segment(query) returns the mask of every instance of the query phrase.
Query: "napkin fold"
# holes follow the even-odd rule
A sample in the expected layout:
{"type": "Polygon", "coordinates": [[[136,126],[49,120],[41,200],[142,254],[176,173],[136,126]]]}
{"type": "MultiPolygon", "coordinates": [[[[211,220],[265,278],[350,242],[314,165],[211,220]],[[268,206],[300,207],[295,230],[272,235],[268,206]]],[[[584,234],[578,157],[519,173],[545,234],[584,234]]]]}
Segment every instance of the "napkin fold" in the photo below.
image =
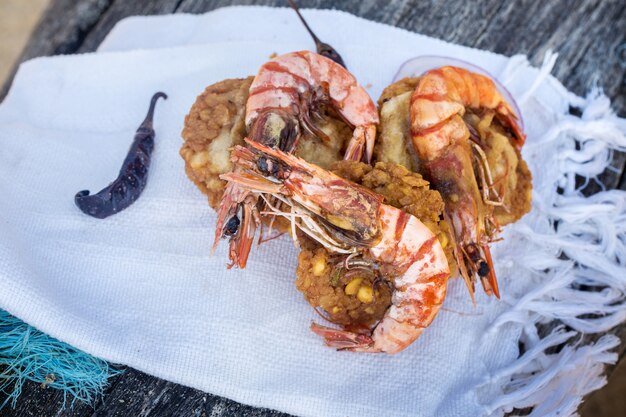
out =
{"type": "Polygon", "coordinates": [[[517,224],[508,227],[492,251],[504,297],[499,301],[479,294],[474,307],[461,280],[452,280],[441,312],[418,341],[397,356],[337,352],[327,348],[307,329],[315,315],[293,286],[297,250],[288,238],[255,247],[245,270],[226,270],[226,245],[209,257],[214,215],[203,196],[185,176],[183,160],[178,156],[183,119],[197,95],[211,82],[253,74],[271,54],[311,48],[311,41],[288,10],[234,6],[203,15],[130,18],[117,25],[96,54],[36,59],[22,65],[0,111],[0,307],[44,331],[91,354],[170,380],[246,403],[305,416],[456,416],[501,415],[507,410],[540,404],[534,415],[561,410],[564,416],[573,411],[583,395],[603,384],[602,364],[617,360],[610,351],[619,341],[607,335],[594,345],[569,346],[554,354],[545,351],[584,332],[604,332],[624,320],[626,200],[622,191],[608,191],[586,198],[576,188],[575,175],[592,179],[608,166],[612,149],[626,149],[623,122],[611,113],[608,99],[596,92],[583,99],[570,93],[546,72],[531,67],[524,57],[506,57],[443,42],[334,11],[303,11],[320,36],[339,50],[351,70],[375,100],[404,60],[435,51],[480,65],[502,81],[519,101],[529,138],[523,152],[534,175],[533,211],[517,224]],[[155,115],[156,145],[148,184],[142,197],[129,209],[105,220],[90,219],[73,206],[73,194],[81,189],[100,189],[113,179],[153,92],[166,91],[170,99],[159,103],[155,115]],[[574,330],[539,335],[536,324],[558,319],[574,330]],[[581,291],[578,284],[603,286],[606,290],[596,293],[581,291]],[[583,109],[581,118],[567,114],[570,104],[583,109]]]}

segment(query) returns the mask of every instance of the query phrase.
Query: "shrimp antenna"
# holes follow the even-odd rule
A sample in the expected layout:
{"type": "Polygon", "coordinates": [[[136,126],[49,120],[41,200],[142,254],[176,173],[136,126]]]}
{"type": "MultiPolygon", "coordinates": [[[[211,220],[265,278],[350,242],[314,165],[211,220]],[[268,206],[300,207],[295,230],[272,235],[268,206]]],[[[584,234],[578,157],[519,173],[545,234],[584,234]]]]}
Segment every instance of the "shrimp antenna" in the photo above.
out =
{"type": "Polygon", "coordinates": [[[288,0],[288,2],[291,7],[296,13],[305,27],[306,29],[313,39],[316,45],[317,53],[328,58],[332,60],[343,67],[346,68],[345,64],[343,60],[336,50],[331,46],[321,41],[315,34],[309,26],[301,14],[294,0],[288,0]]]}

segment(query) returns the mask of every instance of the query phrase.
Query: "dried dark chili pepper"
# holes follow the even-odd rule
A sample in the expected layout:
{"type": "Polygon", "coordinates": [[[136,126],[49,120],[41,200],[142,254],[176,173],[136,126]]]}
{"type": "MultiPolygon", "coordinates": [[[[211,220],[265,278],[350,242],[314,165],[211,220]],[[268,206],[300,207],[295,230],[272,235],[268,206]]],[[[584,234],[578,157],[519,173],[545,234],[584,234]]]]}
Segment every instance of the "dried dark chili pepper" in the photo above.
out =
{"type": "Polygon", "coordinates": [[[336,50],[329,45],[323,42],[316,36],[307,23],[301,14],[294,0],[288,0],[288,2],[294,11],[295,11],[305,27],[313,39],[316,45],[317,53],[330,59],[342,66],[342,67],[347,68],[343,60],[336,50]]]}
{"type": "Polygon", "coordinates": [[[150,159],[154,146],[155,132],[153,128],[153,116],[156,103],[159,98],[167,99],[167,95],[161,92],[153,94],[148,112],[145,119],[137,130],[134,139],[117,177],[113,182],[96,194],[90,196],[88,190],[78,192],[75,196],[75,203],[81,211],[90,216],[102,219],[119,212],[125,209],[136,201],[139,197],[146,185],[150,159]]]}

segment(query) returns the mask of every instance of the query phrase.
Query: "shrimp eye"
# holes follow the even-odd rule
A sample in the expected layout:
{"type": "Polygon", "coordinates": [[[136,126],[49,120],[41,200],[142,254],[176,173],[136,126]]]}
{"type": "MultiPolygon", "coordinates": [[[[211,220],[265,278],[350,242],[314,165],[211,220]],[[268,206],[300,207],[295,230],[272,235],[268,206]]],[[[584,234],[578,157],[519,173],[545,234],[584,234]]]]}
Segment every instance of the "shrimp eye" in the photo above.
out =
{"type": "Polygon", "coordinates": [[[488,263],[484,261],[481,260],[477,271],[479,276],[481,277],[485,277],[490,274],[490,269],[488,263]]]}
{"type": "Polygon", "coordinates": [[[281,164],[277,162],[265,157],[262,157],[257,160],[257,167],[262,174],[268,176],[273,176],[273,177],[285,179],[287,177],[285,176],[286,170],[281,165],[281,164]]]}
{"type": "Polygon", "coordinates": [[[270,173],[271,162],[266,158],[262,157],[257,160],[257,167],[262,174],[265,175],[269,175],[270,173]]]}
{"type": "Polygon", "coordinates": [[[233,215],[228,221],[224,227],[223,232],[224,236],[232,236],[236,234],[238,230],[240,224],[240,220],[237,215],[233,215]]]}

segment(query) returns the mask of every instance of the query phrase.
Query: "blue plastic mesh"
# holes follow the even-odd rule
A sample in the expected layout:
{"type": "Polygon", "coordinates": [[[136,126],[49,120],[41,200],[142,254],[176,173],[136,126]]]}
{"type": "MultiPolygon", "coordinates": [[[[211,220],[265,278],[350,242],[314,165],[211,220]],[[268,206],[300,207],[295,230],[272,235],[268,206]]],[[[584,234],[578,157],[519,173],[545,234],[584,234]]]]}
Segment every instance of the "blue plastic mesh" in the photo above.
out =
{"type": "Polygon", "coordinates": [[[0,405],[0,410],[10,403],[14,408],[24,383],[28,380],[43,384],[48,387],[62,390],[64,394],[63,408],[70,399],[72,406],[76,400],[92,404],[102,395],[109,377],[122,372],[111,367],[107,362],[87,354],[67,344],[49,336],[23,322],[5,311],[0,310],[0,391],[6,398],[0,405]]]}

